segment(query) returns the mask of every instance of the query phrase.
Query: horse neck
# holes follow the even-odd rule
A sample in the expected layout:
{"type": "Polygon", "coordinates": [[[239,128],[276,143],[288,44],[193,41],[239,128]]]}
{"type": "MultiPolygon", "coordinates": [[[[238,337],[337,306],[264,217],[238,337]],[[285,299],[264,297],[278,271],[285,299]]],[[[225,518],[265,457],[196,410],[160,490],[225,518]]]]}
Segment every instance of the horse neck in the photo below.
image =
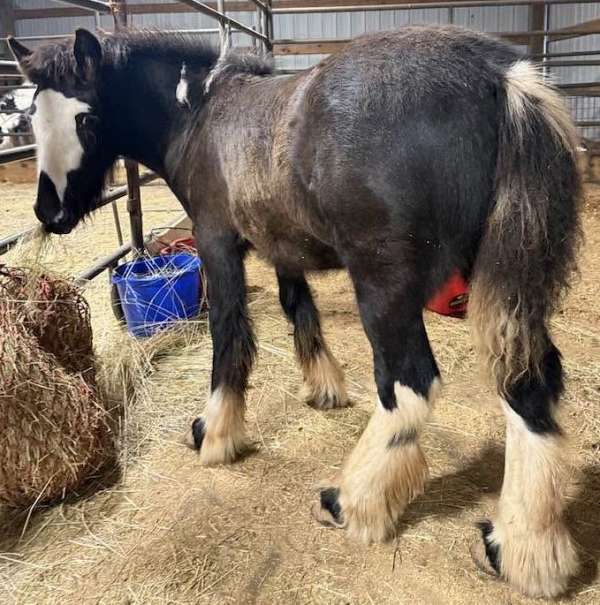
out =
{"type": "Polygon", "coordinates": [[[176,101],[175,92],[179,77],[179,65],[175,62],[162,62],[146,59],[133,62],[108,70],[101,93],[106,107],[114,146],[116,153],[138,161],[165,177],[165,157],[171,140],[183,126],[187,118],[176,101]]]}

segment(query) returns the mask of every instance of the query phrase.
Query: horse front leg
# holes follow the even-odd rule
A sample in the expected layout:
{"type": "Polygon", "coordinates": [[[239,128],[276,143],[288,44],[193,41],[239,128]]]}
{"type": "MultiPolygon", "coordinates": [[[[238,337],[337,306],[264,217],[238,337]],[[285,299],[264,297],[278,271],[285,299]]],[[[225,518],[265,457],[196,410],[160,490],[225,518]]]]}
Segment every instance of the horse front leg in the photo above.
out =
{"type": "Polygon", "coordinates": [[[304,381],[302,395],[308,404],[316,408],[327,409],[346,406],[348,402],[343,373],[339,365],[327,346],[321,331],[319,313],[314,303],[310,288],[303,274],[293,274],[277,268],[280,303],[287,317],[294,324],[294,340],[296,355],[303,371],[304,381]]]}
{"type": "Polygon", "coordinates": [[[340,473],[320,491],[320,499],[313,509],[314,516],[324,524],[345,529],[354,537],[367,543],[385,540],[394,535],[397,522],[410,502],[423,492],[428,472],[427,465],[419,443],[420,437],[430,413],[439,384],[439,373],[427,337],[423,321],[418,287],[406,287],[394,292],[391,287],[393,282],[368,283],[371,278],[367,270],[358,279],[354,276],[361,317],[373,349],[375,377],[378,394],[376,408],[358,443],[345,462],[340,473]]]}
{"type": "Polygon", "coordinates": [[[201,464],[210,465],[233,462],[248,446],[245,427],[245,394],[248,378],[256,352],[255,343],[246,303],[246,289],[244,263],[245,246],[236,233],[215,234],[198,233],[198,248],[203,260],[209,284],[210,298],[209,320],[213,346],[213,357],[211,391],[203,416],[194,420],[188,442],[200,451],[201,464]]]}

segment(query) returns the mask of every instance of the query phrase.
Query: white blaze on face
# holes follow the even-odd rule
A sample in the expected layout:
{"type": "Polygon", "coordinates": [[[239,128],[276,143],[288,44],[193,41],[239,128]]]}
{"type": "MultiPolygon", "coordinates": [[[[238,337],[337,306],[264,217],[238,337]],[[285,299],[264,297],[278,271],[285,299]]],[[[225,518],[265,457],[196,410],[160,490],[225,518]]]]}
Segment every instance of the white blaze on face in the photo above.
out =
{"type": "Polygon", "coordinates": [[[43,170],[52,181],[56,189],[59,198],[62,203],[67,184],[67,174],[80,166],[84,151],[77,134],[75,117],[82,113],[89,113],[91,108],[88,104],[75,98],[70,98],[54,90],[48,89],[40,92],[35,99],[35,111],[32,117],[32,126],[37,145],[37,160],[38,176],[43,170]]]}

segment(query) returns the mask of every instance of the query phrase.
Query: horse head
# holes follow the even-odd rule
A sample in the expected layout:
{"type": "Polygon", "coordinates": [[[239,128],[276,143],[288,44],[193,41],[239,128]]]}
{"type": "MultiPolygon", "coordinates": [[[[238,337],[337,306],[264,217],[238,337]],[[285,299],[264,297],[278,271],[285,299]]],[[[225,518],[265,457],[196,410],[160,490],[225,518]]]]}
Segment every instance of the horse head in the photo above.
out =
{"type": "Polygon", "coordinates": [[[9,45],[24,75],[37,87],[31,109],[32,128],[37,142],[38,186],[37,197],[34,209],[37,217],[49,232],[61,234],[69,233],[85,215],[93,210],[102,191],[105,175],[117,156],[105,142],[109,139],[98,87],[101,76],[102,46],[98,39],[86,30],[78,29],[74,41],[45,46],[32,51],[13,38],[9,39],[9,45]]]}

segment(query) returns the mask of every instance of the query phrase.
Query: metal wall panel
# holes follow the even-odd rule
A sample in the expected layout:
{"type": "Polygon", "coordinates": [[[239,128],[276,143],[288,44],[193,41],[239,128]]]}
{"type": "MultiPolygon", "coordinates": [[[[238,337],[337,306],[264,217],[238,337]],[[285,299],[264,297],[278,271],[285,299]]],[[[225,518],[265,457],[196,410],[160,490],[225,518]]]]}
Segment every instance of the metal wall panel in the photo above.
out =
{"type": "MultiPolygon", "coordinates": [[[[525,6],[475,8],[396,10],[343,13],[275,15],[274,21],[275,39],[345,39],[371,32],[393,29],[408,24],[439,23],[451,23],[489,32],[526,31],[529,23],[529,8],[525,6]]],[[[194,29],[217,27],[215,21],[209,17],[191,11],[186,13],[132,15],[129,20],[135,28],[194,29]]],[[[95,18],[91,12],[89,17],[68,17],[38,20],[21,20],[16,23],[16,35],[68,34],[78,27],[95,28],[95,18]]],[[[559,29],[594,19],[600,19],[600,3],[590,4],[552,5],[549,9],[549,29],[559,29]]],[[[550,68],[550,72],[559,83],[600,81],[600,66],[550,68]]],[[[600,34],[552,42],[548,45],[550,52],[565,52],[600,49],[600,34]]],[[[569,101],[577,120],[600,120],[600,98],[577,98],[569,101]]],[[[280,69],[300,69],[309,67],[323,59],[325,55],[277,56],[276,63],[280,69]]],[[[16,7],[29,9],[65,6],[52,0],[10,0],[16,7]]],[[[251,26],[257,26],[256,12],[231,13],[232,17],[251,26]]],[[[233,34],[233,45],[249,46],[252,40],[243,34],[233,34]]],[[[600,128],[586,128],[583,135],[593,138],[600,138],[600,128]]],[[[101,28],[112,29],[112,17],[103,15],[100,19],[101,28]]],[[[129,4],[146,3],[150,0],[128,0],[129,4]]],[[[173,0],[153,0],[159,5],[173,0]]],[[[206,36],[217,44],[217,35],[206,36]]]]}
{"type": "Polygon", "coordinates": [[[12,0],[12,3],[15,8],[30,9],[46,8],[50,8],[55,7],[60,5],[64,6],[64,4],[52,1],[53,0],[12,0]]]}

